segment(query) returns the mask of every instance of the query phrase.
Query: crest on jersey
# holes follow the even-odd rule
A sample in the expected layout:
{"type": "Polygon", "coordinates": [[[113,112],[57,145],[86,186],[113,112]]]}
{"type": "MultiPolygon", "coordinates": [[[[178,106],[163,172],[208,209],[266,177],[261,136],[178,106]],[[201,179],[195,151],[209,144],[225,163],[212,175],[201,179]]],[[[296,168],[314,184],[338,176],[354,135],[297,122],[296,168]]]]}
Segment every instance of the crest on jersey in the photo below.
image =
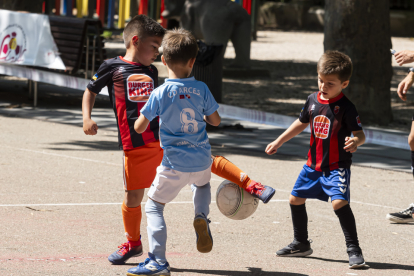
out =
{"type": "Polygon", "coordinates": [[[335,106],[334,109],[334,114],[337,115],[339,113],[340,107],[341,106],[335,106]]]}
{"type": "Polygon", "coordinates": [[[330,119],[323,115],[318,115],[320,116],[316,116],[313,121],[313,130],[315,137],[322,139],[324,139],[328,138],[329,134],[330,126],[330,119]]]}
{"type": "Polygon", "coordinates": [[[356,118],[358,126],[361,127],[362,127],[362,124],[358,115],[356,118]]]}
{"type": "Polygon", "coordinates": [[[8,26],[0,32],[0,61],[11,62],[18,62],[24,60],[24,54],[27,50],[26,36],[21,25],[13,24],[8,26]]]}
{"type": "Polygon", "coordinates": [[[154,89],[154,82],[152,78],[147,75],[143,74],[132,74],[128,77],[127,82],[127,90],[128,98],[130,101],[137,102],[146,102],[154,89]]]}

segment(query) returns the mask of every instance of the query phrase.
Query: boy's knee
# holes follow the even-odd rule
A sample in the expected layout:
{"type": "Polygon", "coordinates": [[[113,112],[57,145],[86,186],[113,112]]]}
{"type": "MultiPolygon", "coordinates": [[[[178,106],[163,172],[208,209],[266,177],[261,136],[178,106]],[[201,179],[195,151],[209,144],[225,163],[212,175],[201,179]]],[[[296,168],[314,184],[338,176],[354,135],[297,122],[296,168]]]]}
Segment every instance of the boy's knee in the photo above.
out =
{"type": "Polygon", "coordinates": [[[301,205],[305,203],[307,199],[298,197],[291,195],[290,195],[289,199],[289,203],[292,205],[301,205]]]}
{"type": "Polygon", "coordinates": [[[163,211],[165,205],[161,203],[155,201],[149,198],[146,203],[145,206],[145,211],[147,214],[150,213],[158,213],[163,211]]]}
{"type": "Polygon", "coordinates": [[[137,190],[126,190],[125,193],[125,199],[124,199],[126,207],[133,208],[138,207],[141,203],[144,195],[145,189],[139,189],[137,190]]]}
{"type": "Polygon", "coordinates": [[[336,211],[349,204],[350,203],[346,200],[341,200],[337,199],[339,200],[334,200],[331,202],[334,210],[336,211]]]}

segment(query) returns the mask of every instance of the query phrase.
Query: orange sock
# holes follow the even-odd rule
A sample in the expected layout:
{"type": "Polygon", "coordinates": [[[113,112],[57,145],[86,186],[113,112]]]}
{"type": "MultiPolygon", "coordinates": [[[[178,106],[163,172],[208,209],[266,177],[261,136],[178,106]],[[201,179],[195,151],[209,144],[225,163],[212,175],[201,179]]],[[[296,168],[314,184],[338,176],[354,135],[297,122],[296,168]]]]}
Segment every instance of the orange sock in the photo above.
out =
{"type": "Polygon", "coordinates": [[[235,165],[225,158],[221,156],[216,156],[213,162],[211,171],[215,174],[230,181],[235,183],[239,186],[244,189],[249,185],[251,180],[250,179],[246,173],[245,173],[235,165]]]}
{"type": "Polygon", "coordinates": [[[125,202],[123,202],[122,207],[122,212],[123,220],[124,224],[125,234],[127,238],[130,242],[132,246],[135,246],[140,244],[140,228],[142,216],[141,207],[141,205],[137,207],[133,208],[130,208],[125,205],[125,202]],[[136,243],[138,242],[139,244],[136,243]]]}

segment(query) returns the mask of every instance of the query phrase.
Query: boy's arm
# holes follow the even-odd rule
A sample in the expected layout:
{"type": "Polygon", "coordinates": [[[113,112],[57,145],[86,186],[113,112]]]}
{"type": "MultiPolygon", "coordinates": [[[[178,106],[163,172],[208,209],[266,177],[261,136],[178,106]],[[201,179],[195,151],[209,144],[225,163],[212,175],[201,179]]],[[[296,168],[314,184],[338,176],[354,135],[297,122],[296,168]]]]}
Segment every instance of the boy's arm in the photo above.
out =
{"type": "Polygon", "coordinates": [[[303,131],[310,124],[308,123],[302,123],[298,118],[297,120],[293,122],[291,126],[274,141],[267,146],[265,152],[269,155],[271,155],[277,152],[277,149],[281,147],[284,143],[288,141],[303,131]]]}
{"type": "Polygon", "coordinates": [[[216,110],[213,114],[206,116],[204,116],[204,120],[211,125],[216,126],[218,126],[221,122],[221,118],[217,111],[216,110]]]}
{"type": "Polygon", "coordinates": [[[139,118],[135,121],[134,126],[135,131],[140,134],[144,132],[148,126],[148,124],[151,122],[142,114],[140,114],[139,118]]]}
{"type": "Polygon", "coordinates": [[[352,132],[354,137],[346,137],[345,140],[345,145],[344,150],[345,148],[346,152],[354,153],[357,149],[357,147],[361,146],[365,141],[365,135],[362,129],[358,131],[354,131],[352,132]]]}
{"type": "Polygon", "coordinates": [[[86,89],[83,95],[82,104],[83,125],[83,129],[85,134],[88,135],[96,135],[97,133],[98,127],[96,123],[91,119],[91,113],[95,102],[96,94],[92,92],[88,89],[86,89]]]}

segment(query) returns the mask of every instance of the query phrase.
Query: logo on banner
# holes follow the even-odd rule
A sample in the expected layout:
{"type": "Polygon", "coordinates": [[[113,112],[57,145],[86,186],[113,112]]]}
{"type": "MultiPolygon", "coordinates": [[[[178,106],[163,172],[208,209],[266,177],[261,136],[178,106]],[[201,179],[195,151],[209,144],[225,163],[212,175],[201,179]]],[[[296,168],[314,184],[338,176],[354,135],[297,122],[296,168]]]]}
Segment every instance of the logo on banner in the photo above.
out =
{"type": "Polygon", "coordinates": [[[334,109],[334,113],[336,116],[339,112],[340,108],[339,106],[335,106],[334,109]]]}
{"type": "Polygon", "coordinates": [[[361,127],[362,127],[362,126],[359,116],[356,117],[356,118],[358,126],[361,127]]]}
{"type": "Polygon", "coordinates": [[[154,83],[152,78],[147,75],[143,74],[133,74],[128,77],[127,81],[128,97],[129,100],[135,102],[146,102],[154,89],[154,83]]]}
{"type": "Polygon", "coordinates": [[[313,121],[313,128],[315,137],[322,139],[326,139],[329,135],[330,123],[330,119],[323,115],[318,115],[320,116],[316,116],[313,121]]]}
{"type": "Polygon", "coordinates": [[[26,36],[21,26],[16,24],[7,26],[4,30],[1,31],[0,36],[0,61],[11,62],[16,62],[22,60],[23,56],[27,49],[26,46],[26,36]]]}

